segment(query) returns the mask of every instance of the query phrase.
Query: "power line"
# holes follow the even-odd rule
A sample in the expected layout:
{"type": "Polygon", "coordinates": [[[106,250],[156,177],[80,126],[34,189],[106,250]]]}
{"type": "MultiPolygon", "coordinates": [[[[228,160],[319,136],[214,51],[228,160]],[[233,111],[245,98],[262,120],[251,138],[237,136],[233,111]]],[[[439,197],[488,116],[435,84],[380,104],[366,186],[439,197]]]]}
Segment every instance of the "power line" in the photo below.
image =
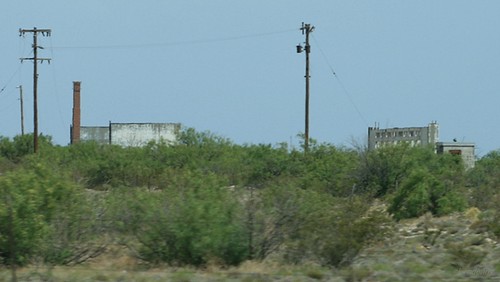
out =
{"type": "MultiPolygon", "coordinates": [[[[22,69],[22,64],[20,64],[16,70],[10,77],[7,81],[1,89],[0,87],[0,94],[5,91],[5,90],[9,85],[12,81],[15,76],[19,73],[20,73],[21,67],[22,69]]],[[[24,53],[24,48],[25,44],[23,44],[23,46],[22,50],[20,54],[24,53]]],[[[17,48],[20,50],[21,50],[21,47],[17,48]]]]}
{"type": "Polygon", "coordinates": [[[0,94],[5,91],[5,90],[9,85],[12,81],[14,77],[18,74],[22,66],[21,64],[17,69],[11,76],[0,90],[0,94]]]}
{"type": "Polygon", "coordinates": [[[296,31],[298,29],[289,29],[287,30],[275,31],[271,32],[251,34],[236,36],[225,37],[206,39],[191,40],[160,43],[134,44],[103,45],[77,46],[57,46],[49,47],[52,49],[121,49],[147,48],[162,47],[182,45],[190,45],[210,43],[226,41],[233,41],[252,38],[268,36],[296,31]]]}
{"type": "Polygon", "coordinates": [[[336,79],[340,86],[343,92],[347,97],[359,116],[363,121],[368,128],[368,123],[355,103],[352,98],[352,97],[341,80],[337,74],[334,70],[325,53],[324,53],[314,35],[313,34],[313,39],[318,47],[319,50],[330,70],[332,75],[336,79]]]}
{"type": "MultiPolygon", "coordinates": [[[[61,128],[65,127],[66,123],[64,123],[64,120],[63,115],[61,109],[60,97],[58,90],[56,67],[55,64],[51,64],[52,66],[52,76],[54,92],[56,99],[57,109],[58,109],[60,125],[63,127],[61,128]]],[[[50,37],[50,49],[49,47],[51,53],[51,57],[54,58],[54,52],[52,46],[53,46],[52,37],[50,37]]]]}

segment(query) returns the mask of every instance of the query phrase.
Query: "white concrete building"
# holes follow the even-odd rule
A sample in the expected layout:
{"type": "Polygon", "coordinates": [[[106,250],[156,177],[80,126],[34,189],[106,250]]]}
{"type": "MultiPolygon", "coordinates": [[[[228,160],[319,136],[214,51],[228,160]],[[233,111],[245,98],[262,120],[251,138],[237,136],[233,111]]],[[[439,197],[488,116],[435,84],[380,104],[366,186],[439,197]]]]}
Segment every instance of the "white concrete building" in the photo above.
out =
{"type": "Polygon", "coordinates": [[[381,129],[378,127],[368,127],[368,149],[374,149],[390,145],[395,145],[401,143],[407,143],[412,146],[424,146],[433,145],[438,141],[439,137],[438,126],[437,122],[432,122],[426,127],[419,127],[389,128],[381,129]]]}
{"type": "Polygon", "coordinates": [[[461,156],[464,163],[466,169],[470,169],[474,167],[476,159],[475,152],[475,143],[451,142],[436,142],[436,150],[438,154],[442,154],[447,153],[461,156]]]}

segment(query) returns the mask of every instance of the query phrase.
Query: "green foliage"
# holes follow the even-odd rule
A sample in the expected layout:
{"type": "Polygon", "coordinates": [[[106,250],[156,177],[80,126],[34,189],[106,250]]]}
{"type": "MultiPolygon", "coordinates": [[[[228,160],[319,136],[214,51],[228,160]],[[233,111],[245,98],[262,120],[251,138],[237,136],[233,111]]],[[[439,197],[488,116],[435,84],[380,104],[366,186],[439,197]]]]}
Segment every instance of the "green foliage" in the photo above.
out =
{"type": "Polygon", "coordinates": [[[189,264],[196,265],[202,265],[214,260],[223,264],[232,265],[240,263],[246,256],[246,247],[243,227],[239,222],[240,212],[238,204],[228,188],[223,186],[224,182],[213,175],[207,175],[189,172],[180,172],[170,185],[162,191],[154,192],[143,190],[134,190],[120,189],[113,193],[127,193],[126,202],[115,203],[116,215],[121,229],[134,235],[140,243],[139,251],[143,259],[154,262],[164,262],[181,265],[189,264]]]}
{"type": "Polygon", "coordinates": [[[407,144],[402,144],[395,146],[385,147],[375,150],[369,150],[360,152],[360,164],[358,170],[359,190],[373,195],[376,197],[380,197],[385,195],[394,191],[398,185],[413,167],[412,157],[411,159],[410,154],[416,151],[407,144]]]}
{"type": "Polygon", "coordinates": [[[309,222],[312,226],[307,225],[303,232],[303,243],[317,259],[324,264],[334,266],[345,266],[350,264],[352,260],[364,246],[378,241],[391,235],[393,229],[390,217],[382,210],[378,209],[368,210],[369,203],[366,199],[360,198],[352,198],[347,201],[340,199],[335,199],[329,204],[330,208],[327,212],[321,211],[317,211],[309,222]],[[326,221],[330,223],[325,225],[326,221]]]}
{"type": "Polygon", "coordinates": [[[79,189],[74,189],[71,195],[66,201],[59,203],[52,219],[50,220],[47,233],[44,237],[44,244],[40,245],[40,250],[37,255],[42,258],[44,262],[54,265],[71,265],[81,263],[87,260],[95,257],[103,252],[108,242],[103,236],[109,228],[109,224],[104,215],[103,196],[98,193],[86,193],[79,189]]]}
{"type": "Polygon", "coordinates": [[[439,185],[435,178],[434,178],[426,172],[421,170],[413,173],[397,192],[394,198],[391,202],[391,206],[389,208],[389,212],[393,213],[396,219],[415,217],[422,215],[426,212],[431,209],[430,191],[435,185],[439,185]]]}
{"type": "Polygon", "coordinates": [[[481,213],[479,217],[479,221],[475,225],[474,227],[479,230],[483,229],[483,231],[487,230],[494,234],[498,238],[500,238],[500,196],[497,196],[490,200],[492,201],[493,207],[486,211],[481,213]]]}
{"type": "Polygon", "coordinates": [[[280,250],[288,243],[290,238],[297,237],[300,229],[306,219],[306,212],[303,210],[307,208],[306,202],[308,194],[304,190],[291,185],[283,184],[275,184],[260,190],[249,189],[242,198],[247,198],[246,204],[247,220],[247,227],[249,238],[249,247],[252,258],[264,259],[271,254],[280,250]]]}
{"type": "MultiPolygon", "coordinates": [[[[14,137],[12,141],[8,138],[0,136],[0,155],[8,159],[13,162],[18,162],[25,156],[33,153],[34,149],[33,134],[28,134],[24,135],[18,135],[14,137]]],[[[51,136],[40,135],[38,139],[40,149],[52,146],[51,136]]]]}
{"type": "Polygon", "coordinates": [[[472,246],[468,246],[463,243],[449,243],[445,246],[448,253],[452,255],[453,259],[453,266],[459,269],[470,268],[480,264],[486,255],[485,251],[479,248],[475,248],[472,246]]]}
{"type": "Polygon", "coordinates": [[[361,185],[361,190],[377,197],[386,197],[390,203],[389,211],[398,219],[416,217],[428,212],[438,215],[443,215],[458,211],[463,211],[467,206],[465,190],[465,172],[461,158],[450,154],[439,155],[435,154],[432,148],[412,148],[407,144],[402,144],[397,146],[380,148],[376,150],[361,153],[362,159],[358,175],[361,185]]]}
{"type": "Polygon", "coordinates": [[[471,188],[471,205],[475,206],[483,210],[488,209],[495,208],[495,198],[500,196],[500,178],[497,176],[500,175],[500,150],[493,151],[484,156],[477,162],[475,167],[468,172],[468,184],[471,188]]]}
{"type": "Polygon", "coordinates": [[[438,215],[443,215],[458,211],[463,211],[467,205],[465,197],[452,188],[446,187],[444,182],[440,180],[428,170],[421,169],[413,171],[408,178],[402,183],[400,188],[395,193],[388,211],[394,214],[395,219],[399,219],[417,217],[429,212],[438,215]]]}
{"type": "Polygon", "coordinates": [[[368,151],[357,151],[311,140],[308,151],[289,147],[285,144],[235,144],[226,138],[207,132],[199,132],[189,128],[181,130],[177,143],[152,142],[143,147],[124,147],[85,142],[65,147],[51,145],[50,137],[41,136],[41,151],[32,155],[32,135],[0,139],[0,263],[27,264],[34,256],[52,264],[66,264],[79,263],[102,252],[110,237],[125,245],[148,262],[199,266],[208,264],[235,265],[247,259],[262,260],[272,256],[283,258],[286,262],[299,263],[308,261],[330,266],[347,266],[362,248],[389,235],[392,229],[392,220],[380,205],[386,201],[395,219],[415,217],[428,212],[440,216],[466,208],[467,188],[471,191],[472,204],[493,210],[491,216],[482,220],[482,225],[499,235],[497,205],[493,200],[498,194],[500,166],[500,153],[493,152],[482,158],[474,169],[466,173],[459,157],[435,154],[433,148],[413,148],[405,144],[368,151]]]}
{"type": "Polygon", "coordinates": [[[29,260],[40,248],[43,244],[43,237],[47,234],[50,222],[53,218],[59,204],[63,203],[69,199],[73,190],[73,186],[40,165],[30,169],[20,169],[12,172],[8,172],[0,177],[0,256],[5,263],[21,265],[26,264],[29,260]]]}
{"type": "Polygon", "coordinates": [[[361,248],[370,242],[376,242],[391,232],[392,226],[390,217],[381,210],[366,210],[369,205],[367,201],[357,197],[347,200],[333,197],[325,192],[307,190],[284,184],[277,184],[255,192],[254,200],[258,203],[253,205],[254,212],[252,218],[252,244],[256,258],[262,259],[276,252],[284,254],[283,258],[290,263],[300,263],[308,261],[316,261],[324,265],[337,266],[348,264],[361,248]]]}
{"type": "Polygon", "coordinates": [[[342,148],[338,148],[330,144],[313,144],[309,149],[308,153],[304,157],[302,161],[305,166],[301,169],[305,172],[302,176],[301,185],[303,188],[323,191],[335,196],[349,196],[352,192],[352,187],[356,185],[356,171],[359,164],[358,154],[354,150],[342,148]]]}
{"type": "Polygon", "coordinates": [[[419,170],[423,170],[428,171],[447,186],[452,186],[460,188],[464,187],[464,168],[460,157],[447,154],[441,155],[435,155],[433,147],[411,147],[407,144],[399,144],[401,145],[380,148],[375,150],[371,150],[360,152],[361,161],[359,165],[358,176],[361,191],[368,192],[376,197],[380,197],[394,193],[405,180],[419,170]]]}

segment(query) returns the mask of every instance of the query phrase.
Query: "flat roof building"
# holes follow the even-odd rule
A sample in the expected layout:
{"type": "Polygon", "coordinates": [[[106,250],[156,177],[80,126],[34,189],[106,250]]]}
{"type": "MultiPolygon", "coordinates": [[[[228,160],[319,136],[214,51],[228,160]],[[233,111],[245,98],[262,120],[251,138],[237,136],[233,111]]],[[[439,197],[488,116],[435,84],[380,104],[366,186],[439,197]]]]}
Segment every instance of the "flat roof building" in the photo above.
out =
{"type": "Polygon", "coordinates": [[[474,168],[476,159],[475,154],[475,143],[451,142],[436,142],[436,150],[438,154],[442,154],[447,153],[454,155],[460,155],[467,170],[473,168],[474,168]]]}
{"type": "Polygon", "coordinates": [[[177,142],[177,137],[181,126],[180,123],[115,123],[109,122],[109,126],[81,126],[81,115],[80,96],[81,82],[75,81],[73,84],[73,115],[72,124],[70,130],[70,143],[73,144],[83,141],[93,141],[102,144],[112,144],[127,147],[136,147],[143,146],[151,141],[162,142],[169,144],[177,142]]]}
{"type": "Polygon", "coordinates": [[[80,137],[79,142],[92,141],[102,144],[106,144],[119,145],[125,147],[138,147],[146,145],[151,141],[160,142],[165,142],[169,144],[175,143],[181,126],[179,123],[114,123],[110,122],[108,126],[80,126],[80,137]]]}
{"type": "Polygon", "coordinates": [[[377,126],[368,128],[368,149],[374,149],[390,145],[395,145],[401,143],[407,143],[412,146],[424,146],[433,145],[438,141],[439,137],[438,126],[437,122],[432,122],[426,127],[419,127],[389,128],[381,129],[377,126]]]}
{"type": "Polygon", "coordinates": [[[462,157],[466,170],[475,167],[475,143],[451,142],[439,142],[439,135],[438,124],[434,121],[429,124],[425,127],[419,127],[389,128],[381,129],[377,126],[368,128],[368,149],[372,150],[383,147],[395,145],[402,143],[406,143],[413,147],[418,146],[433,146],[436,153],[440,154],[449,153],[455,155],[459,155],[462,157]]]}

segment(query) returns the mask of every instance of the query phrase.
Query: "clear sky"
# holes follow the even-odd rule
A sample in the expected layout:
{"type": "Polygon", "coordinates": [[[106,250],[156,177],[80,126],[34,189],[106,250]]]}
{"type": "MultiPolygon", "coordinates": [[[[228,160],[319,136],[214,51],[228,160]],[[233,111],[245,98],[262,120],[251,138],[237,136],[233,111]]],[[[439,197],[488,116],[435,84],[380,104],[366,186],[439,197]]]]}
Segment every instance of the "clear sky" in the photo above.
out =
{"type": "Polygon", "coordinates": [[[353,143],[366,143],[367,127],[379,123],[381,127],[425,126],[433,120],[440,125],[440,141],[458,140],[476,143],[478,155],[500,148],[500,130],[498,124],[500,108],[500,1],[425,0],[421,1],[378,0],[334,1],[256,0],[252,1],[206,0],[154,0],[134,1],[122,0],[50,1],[25,0],[21,1],[3,1],[0,5],[0,90],[0,135],[10,137],[20,133],[19,85],[24,85],[25,131],[33,131],[32,98],[32,62],[20,63],[19,58],[32,56],[32,36],[19,37],[19,28],[52,28],[52,37],[39,37],[39,56],[53,58],[52,63],[39,65],[39,132],[52,136],[56,144],[69,144],[72,104],[72,81],[82,81],[82,125],[106,125],[111,122],[178,122],[201,131],[207,130],[242,144],[290,142],[298,147],[297,133],[304,133],[305,55],[296,53],[295,46],[306,39],[299,30],[302,21],[314,25],[311,41],[311,77],[310,136],[320,141],[348,147],[353,143]]]}

